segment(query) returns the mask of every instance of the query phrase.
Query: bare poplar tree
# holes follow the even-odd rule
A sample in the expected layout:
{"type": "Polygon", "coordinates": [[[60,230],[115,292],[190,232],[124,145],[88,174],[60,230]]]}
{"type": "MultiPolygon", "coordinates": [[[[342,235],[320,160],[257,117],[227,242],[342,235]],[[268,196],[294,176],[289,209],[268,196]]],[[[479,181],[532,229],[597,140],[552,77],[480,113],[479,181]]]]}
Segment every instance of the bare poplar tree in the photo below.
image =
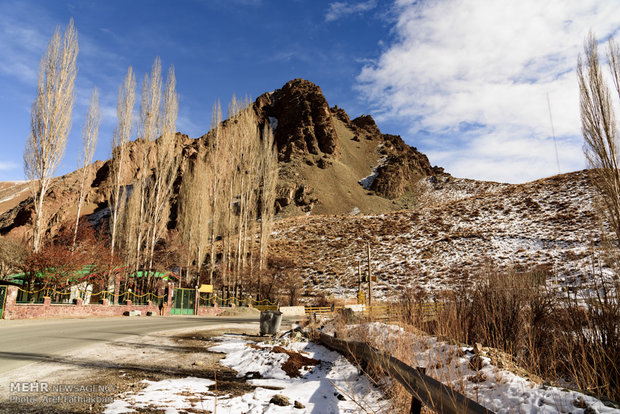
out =
{"type": "Polygon", "coordinates": [[[134,267],[136,276],[141,265],[143,258],[141,254],[147,234],[148,228],[147,217],[147,205],[149,172],[149,158],[151,150],[151,144],[160,134],[160,127],[159,122],[161,99],[161,62],[158,56],[152,65],[151,76],[145,74],[142,87],[140,110],[139,135],[144,142],[143,159],[138,178],[137,187],[140,202],[136,205],[138,209],[137,220],[137,224],[131,228],[136,231],[135,244],[133,247],[134,255],[134,267]]]}
{"type": "MultiPolygon", "coordinates": [[[[119,234],[120,245],[124,246],[123,250],[123,258],[133,271],[135,271],[134,261],[135,259],[135,252],[134,248],[137,243],[137,237],[138,233],[135,228],[139,225],[140,203],[140,193],[136,189],[135,183],[128,192],[128,194],[121,200],[123,204],[122,209],[123,214],[119,218],[119,227],[125,230],[119,234]]],[[[131,271],[127,271],[125,279],[125,288],[129,289],[131,271]]]]}
{"type": "Polygon", "coordinates": [[[33,224],[33,249],[36,253],[40,248],[41,240],[47,228],[43,207],[45,195],[48,190],[53,174],[64,154],[68,134],[71,127],[71,116],[75,98],[74,89],[75,78],[77,73],[76,62],[78,47],[77,32],[71,18],[61,39],[60,28],[57,27],[48,45],[46,53],[41,60],[39,68],[37,95],[31,110],[31,133],[26,145],[24,156],[24,168],[26,177],[30,180],[34,203],[35,218],[33,224]]]}
{"type": "MultiPolygon", "coordinates": [[[[584,138],[584,151],[595,178],[594,183],[601,194],[604,208],[616,234],[617,242],[620,247],[620,172],[618,166],[618,137],[616,127],[615,113],[612,101],[612,93],[604,78],[598,55],[596,37],[590,32],[584,44],[585,63],[579,56],[577,70],[580,94],[580,104],[582,131],[584,138]]],[[[610,38],[608,52],[609,68],[617,97],[620,97],[620,49],[614,41],[610,38]]]]}
{"type": "Polygon", "coordinates": [[[278,171],[277,151],[275,146],[273,133],[269,125],[265,125],[262,136],[262,146],[261,150],[262,160],[262,179],[260,203],[260,224],[259,235],[260,233],[259,257],[258,293],[261,291],[262,273],[265,269],[268,244],[271,233],[274,214],[274,209],[278,171]]]}
{"type": "Polygon", "coordinates": [[[209,284],[213,284],[213,280],[215,265],[215,247],[219,229],[218,224],[223,216],[220,206],[229,176],[232,170],[232,166],[228,161],[228,143],[222,138],[223,132],[221,122],[222,115],[220,103],[218,101],[213,108],[211,127],[214,132],[209,141],[207,163],[210,167],[210,173],[207,177],[208,195],[210,201],[211,213],[210,240],[210,253],[209,284]]]}
{"type": "Polygon", "coordinates": [[[101,118],[100,110],[98,100],[98,91],[95,86],[91,95],[89,110],[82,130],[83,148],[81,157],[82,165],[82,174],[80,186],[80,192],[77,211],[75,228],[73,240],[73,247],[75,247],[77,236],[81,209],[85,196],[85,184],[87,176],[87,168],[92,161],[97,142],[100,122],[101,118]]]}
{"type": "Polygon", "coordinates": [[[112,148],[112,160],[111,167],[113,179],[113,187],[109,198],[111,211],[111,254],[114,255],[117,238],[117,231],[121,213],[125,204],[126,195],[121,190],[122,171],[125,160],[126,144],[129,142],[133,125],[133,111],[135,103],[135,92],[136,82],[132,67],[128,67],[128,71],[123,83],[119,87],[119,91],[117,105],[117,113],[118,123],[113,135],[112,148]]]}
{"type": "Polygon", "coordinates": [[[238,234],[239,243],[235,287],[236,294],[242,289],[245,281],[242,277],[242,272],[248,269],[248,257],[252,255],[253,241],[255,237],[256,221],[258,214],[257,204],[261,179],[261,161],[260,132],[255,112],[249,107],[239,114],[241,148],[240,173],[243,179],[239,197],[241,210],[240,215],[238,234]]]}
{"type": "Polygon", "coordinates": [[[156,243],[162,238],[166,230],[169,215],[170,201],[173,191],[173,187],[181,161],[181,150],[177,151],[176,130],[176,121],[178,113],[178,96],[176,92],[176,81],[174,67],[171,65],[167,77],[159,120],[161,135],[155,147],[156,155],[156,164],[153,177],[150,181],[150,187],[147,212],[150,225],[149,234],[148,259],[149,272],[153,269],[153,260],[156,243]]]}
{"type": "Polygon", "coordinates": [[[222,259],[221,263],[222,277],[218,283],[224,292],[243,290],[246,283],[245,272],[248,268],[251,276],[257,238],[260,249],[256,253],[264,256],[271,227],[277,177],[277,160],[272,132],[268,126],[260,131],[255,111],[249,107],[249,100],[239,101],[233,96],[229,109],[229,120],[221,123],[221,110],[218,103],[213,108],[212,126],[205,157],[200,150],[196,160],[185,173],[180,193],[179,208],[179,224],[181,232],[190,250],[199,271],[206,256],[204,247],[209,246],[209,283],[213,285],[217,251],[221,252],[222,259]],[[209,234],[208,240],[203,239],[204,234],[209,234]],[[258,217],[262,220],[258,226],[258,217]]]}
{"type": "MultiPolygon", "coordinates": [[[[127,143],[129,142],[133,126],[133,111],[135,103],[135,92],[136,82],[132,67],[129,67],[123,83],[119,86],[119,90],[117,104],[117,113],[118,123],[113,134],[112,147],[111,174],[113,178],[113,183],[109,198],[109,204],[111,212],[110,219],[111,245],[110,243],[111,257],[114,257],[116,245],[118,241],[118,230],[120,222],[125,220],[124,214],[127,205],[126,201],[127,195],[124,189],[121,191],[121,184],[123,168],[125,162],[127,143]]],[[[120,281],[117,274],[115,280],[115,290],[114,303],[118,305],[118,294],[120,291],[120,281]]],[[[122,238],[125,242],[128,230],[126,227],[125,232],[122,238]]]]}
{"type": "MultiPolygon", "coordinates": [[[[209,189],[208,184],[210,177],[211,170],[207,167],[206,156],[203,151],[199,151],[196,161],[185,174],[181,187],[179,197],[179,223],[181,234],[187,244],[190,251],[188,258],[187,269],[189,270],[192,259],[196,264],[196,268],[199,275],[208,250],[211,232],[212,220],[211,204],[208,195],[209,189]]],[[[189,271],[187,273],[188,278],[187,282],[189,285],[189,271]]]]}
{"type": "Polygon", "coordinates": [[[255,111],[249,107],[249,100],[239,102],[233,97],[229,110],[230,117],[222,134],[229,146],[227,161],[232,167],[225,198],[229,207],[221,206],[226,209],[227,220],[223,223],[226,247],[227,273],[232,278],[221,281],[232,288],[237,294],[246,284],[245,276],[252,278],[255,240],[259,239],[259,255],[264,255],[270,231],[270,225],[273,215],[273,206],[275,195],[275,184],[277,177],[277,159],[273,147],[273,135],[267,126],[261,135],[255,111]],[[257,227],[257,220],[261,216],[261,225],[257,227]]]}

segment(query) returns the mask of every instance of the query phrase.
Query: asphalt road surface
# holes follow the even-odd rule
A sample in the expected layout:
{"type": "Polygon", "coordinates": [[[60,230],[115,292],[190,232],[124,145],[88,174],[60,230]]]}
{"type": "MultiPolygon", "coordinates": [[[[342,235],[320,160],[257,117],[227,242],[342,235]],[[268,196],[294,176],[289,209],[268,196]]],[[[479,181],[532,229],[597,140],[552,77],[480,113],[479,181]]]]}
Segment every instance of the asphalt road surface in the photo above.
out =
{"type": "Polygon", "coordinates": [[[160,331],[225,324],[246,324],[252,322],[258,322],[258,316],[246,317],[205,317],[187,316],[155,317],[126,317],[79,319],[45,320],[0,320],[0,375],[9,371],[34,362],[44,361],[49,358],[63,355],[79,348],[125,337],[140,335],[160,331]]]}

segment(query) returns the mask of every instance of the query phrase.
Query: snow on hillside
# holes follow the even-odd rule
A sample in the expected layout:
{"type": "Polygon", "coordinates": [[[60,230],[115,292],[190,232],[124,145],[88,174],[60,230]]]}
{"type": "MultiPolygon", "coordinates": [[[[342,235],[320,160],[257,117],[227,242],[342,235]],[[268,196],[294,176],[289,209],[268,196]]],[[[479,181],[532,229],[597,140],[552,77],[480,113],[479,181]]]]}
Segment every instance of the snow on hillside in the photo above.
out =
{"type": "Polygon", "coordinates": [[[497,192],[501,190],[513,186],[510,184],[493,182],[481,181],[463,178],[457,178],[445,175],[427,177],[420,179],[416,185],[417,191],[421,196],[419,202],[420,207],[432,207],[484,193],[488,194],[497,192]]]}
{"type": "Polygon", "coordinates": [[[23,193],[29,189],[28,182],[24,181],[11,181],[9,182],[0,182],[0,203],[4,203],[18,197],[23,193]]]}
{"type": "MultiPolygon", "coordinates": [[[[315,216],[282,220],[276,223],[272,254],[297,257],[297,263],[304,275],[306,289],[319,294],[329,289],[336,296],[354,297],[357,286],[358,264],[366,265],[366,244],[370,242],[372,269],[378,280],[375,291],[378,297],[393,298],[407,287],[418,288],[434,293],[468,283],[471,276],[480,273],[490,265],[521,270],[537,270],[547,275],[548,282],[566,286],[586,287],[591,279],[592,268],[602,263],[597,256],[601,242],[600,223],[594,212],[595,194],[588,181],[587,170],[557,176],[525,184],[513,185],[482,182],[482,189],[475,186],[476,181],[454,179],[439,184],[428,181],[426,193],[420,198],[432,201],[416,210],[391,213],[374,216],[315,216]]],[[[602,265],[603,276],[612,277],[611,271],[602,265]]]]}
{"type": "MultiPolygon", "coordinates": [[[[359,184],[366,190],[370,190],[373,183],[379,173],[378,171],[380,167],[384,166],[387,160],[387,156],[384,156],[379,159],[378,163],[373,169],[372,173],[369,175],[359,180],[359,184]]],[[[381,147],[380,145],[379,148],[381,147]]]]}

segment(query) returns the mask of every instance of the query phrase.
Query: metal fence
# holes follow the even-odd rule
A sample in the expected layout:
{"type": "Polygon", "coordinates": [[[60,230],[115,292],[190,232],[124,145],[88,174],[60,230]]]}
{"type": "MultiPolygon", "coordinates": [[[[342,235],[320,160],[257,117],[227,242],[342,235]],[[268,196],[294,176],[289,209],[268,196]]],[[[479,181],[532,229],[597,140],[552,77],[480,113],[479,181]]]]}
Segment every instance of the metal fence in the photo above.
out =
{"type": "Polygon", "coordinates": [[[150,301],[157,306],[164,302],[166,295],[158,295],[152,292],[143,293],[143,294],[133,292],[129,290],[118,294],[105,290],[94,292],[90,289],[74,288],[64,291],[53,288],[44,287],[36,290],[31,290],[18,288],[16,303],[21,304],[36,304],[44,302],[44,298],[49,297],[51,304],[68,304],[78,298],[87,303],[91,303],[91,298],[99,300],[106,298],[112,301],[117,297],[120,304],[126,304],[129,299],[134,304],[141,305],[145,305],[150,301]]]}

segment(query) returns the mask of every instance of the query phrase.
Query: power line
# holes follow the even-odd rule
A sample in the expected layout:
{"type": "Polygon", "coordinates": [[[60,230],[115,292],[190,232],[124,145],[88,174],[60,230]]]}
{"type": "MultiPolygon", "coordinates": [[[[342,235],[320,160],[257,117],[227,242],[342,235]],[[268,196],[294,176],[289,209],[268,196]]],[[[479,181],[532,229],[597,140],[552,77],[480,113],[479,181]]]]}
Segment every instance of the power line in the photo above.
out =
{"type": "Polygon", "coordinates": [[[557,144],[557,142],[555,134],[553,121],[550,102],[549,95],[549,93],[547,93],[547,99],[548,109],[551,127],[552,135],[554,143],[555,154],[558,173],[559,174],[561,173],[559,159],[557,144]]]}

